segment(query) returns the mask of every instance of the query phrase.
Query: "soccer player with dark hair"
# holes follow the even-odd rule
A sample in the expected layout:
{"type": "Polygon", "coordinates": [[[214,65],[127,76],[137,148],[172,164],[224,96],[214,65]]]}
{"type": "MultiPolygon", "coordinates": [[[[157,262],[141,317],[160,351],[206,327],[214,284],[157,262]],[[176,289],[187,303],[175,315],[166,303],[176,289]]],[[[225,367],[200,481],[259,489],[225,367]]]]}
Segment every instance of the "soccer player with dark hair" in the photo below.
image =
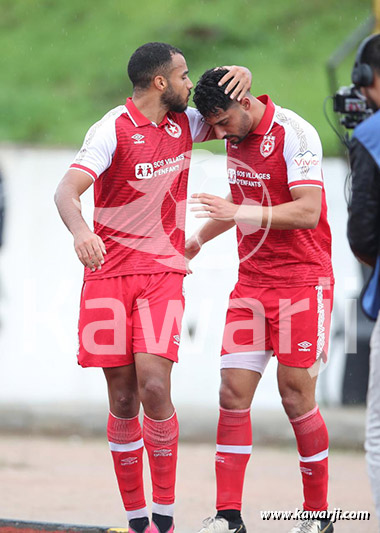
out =
{"type": "MultiPolygon", "coordinates": [[[[121,495],[127,514],[130,533],[170,533],[174,530],[173,517],[178,438],[178,423],[170,392],[171,367],[177,360],[183,305],[182,283],[185,274],[184,247],[185,209],[190,152],[194,141],[199,142],[212,138],[212,132],[197,110],[187,107],[192,87],[185,59],[180,50],[166,43],[147,43],[136,50],[129,60],[128,72],[133,84],[133,95],[125,103],[110,111],[88,131],[82,147],[57,189],[55,200],[63,221],[73,235],[75,250],[85,269],[80,309],[78,363],[84,367],[102,367],[107,381],[110,409],[107,432],[121,495]],[[148,454],[153,488],[152,524],[150,527],[143,486],[142,461],[144,446],[148,454]],[[80,195],[94,183],[94,232],[90,229],[81,215],[80,195]],[[142,429],[139,419],[140,402],[145,410],[142,429]]],[[[234,95],[244,94],[250,83],[250,72],[242,67],[230,67],[226,77],[236,87],[234,95]]]]}
{"type": "Polygon", "coordinates": [[[200,79],[195,89],[194,102],[208,124],[213,127],[215,137],[226,140],[228,169],[231,197],[227,199],[204,193],[194,194],[193,203],[201,204],[192,208],[198,216],[211,219],[185,244],[188,260],[196,255],[204,243],[236,225],[239,257],[239,279],[231,295],[223,339],[221,362],[220,412],[217,435],[216,468],[217,493],[216,516],[205,521],[200,533],[245,533],[241,512],[242,495],[245,470],[252,450],[252,432],[250,414],[252,400],[264,370],[272,355],[278,358],[277,379],[283,406],[295,433],[303,482],[305,510],[319,512],[318,518],[303,520],[292,529],[292,533],[332,533],[333,525],[327,518],[328,450],[328,432],[315,400],[315,390],[320,360],[326,360],[334,279],[331,264],[331,244],[321,166],[322,150],[318,134],[312,126],[292,111],[276,106],[267,95],[256,98],[248,92],[237,102],[231,101],[225,93],[225,85],[219,86],[226,70],[208,70],[200,79]]]}

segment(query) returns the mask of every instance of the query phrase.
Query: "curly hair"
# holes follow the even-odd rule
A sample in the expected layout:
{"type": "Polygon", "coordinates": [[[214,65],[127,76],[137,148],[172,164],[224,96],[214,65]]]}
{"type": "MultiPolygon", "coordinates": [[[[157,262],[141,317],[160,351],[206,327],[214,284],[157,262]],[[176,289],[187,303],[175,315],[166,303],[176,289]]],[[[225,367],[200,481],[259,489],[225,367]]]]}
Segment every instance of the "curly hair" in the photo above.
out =
{"type": "Polygon", "coordinates": [[[193,100],[197,108],[202,115],[206,117],[217,112],[218,109],[226,110],[235,102],[229,97],[233,89],[227,94],[224,92],[229,82],[227,82],[221,86],[217,84],[223,76],[229,71],[224,68],[215,68],[206,71],[199,80],[195,88],[193,100]]]}

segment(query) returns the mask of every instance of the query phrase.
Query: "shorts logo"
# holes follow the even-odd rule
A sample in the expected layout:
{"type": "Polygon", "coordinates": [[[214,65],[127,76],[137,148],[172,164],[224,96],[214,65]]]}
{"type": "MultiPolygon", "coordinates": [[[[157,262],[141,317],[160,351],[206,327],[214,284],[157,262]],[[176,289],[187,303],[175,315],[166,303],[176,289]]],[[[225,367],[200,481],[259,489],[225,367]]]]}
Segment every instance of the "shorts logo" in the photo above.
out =
{"type": "Polygon", "coordinates": [[[303,341],[299,343],[298,342],[299,350],[300,351],[304,351],[302,352],[310,351],[310,347],[313,344],[307,341],[303,341]]]}
{"type": "Polygon", "coordinates": [[[134,144],[144,144],[145,142],[144,137],[145,136],[140,134],[136,134],[131,137],[133,140],[134,138],[134,144]]]}
{"type": "Polygon", "coordinates": [[[154,173],[153,165],[150,163],[140,163],[135,166],[135,174],[136,178],[141,179],[149,179],[153,177],[154,173]]]}
{"type": "Polygon", "coordinates": [[[228,168],[228,180],[230,184],[235,184],[236,182],[236,170],[232,168],[228,168]]]}
{"type": "Polygon", "coordinates": [[[263,157],[267,157],[271,155],[274,149],[275,145],[275,136],[271,135],[264,135],[264,136],[263,140],[260,146],[260,152],[263,157]]]}
{"type": "Polygon", "coordinates": [[[173,339],[174,345],[175,343],[178,347],[180,344],[180,335],[173,335],[173,337],[174,341],[173,339]]]}
{"type": "Polygon", "coordinates": [[[167,133],[171,136],[175,138],[179,138],[180,137],[182,132],[181,127],[177,124],[171,121],[170,124],[166,124],[165,129],[167,133]]]}

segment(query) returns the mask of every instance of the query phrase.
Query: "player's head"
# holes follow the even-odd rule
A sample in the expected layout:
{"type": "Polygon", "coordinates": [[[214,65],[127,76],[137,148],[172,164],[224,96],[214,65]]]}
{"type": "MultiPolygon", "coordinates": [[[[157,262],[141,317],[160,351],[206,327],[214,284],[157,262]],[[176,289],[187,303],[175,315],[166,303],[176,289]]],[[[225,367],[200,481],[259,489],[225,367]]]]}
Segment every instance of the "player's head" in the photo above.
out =
{"type": "Polygon", "coordinates": [[[380,108],[380,33],[366,38],[361,44],[358,49],[352,73],[352,81],[361,91],[366,98],[370,106],[375,110],[380,108]]]}
{"type": "Polygon", "coordinates": [[[143,45],[136,50],[131,57],[128,64],[128,74],[133,86],[134,93],[150,90],[159,91],[159,95],[162,103],[169,111],[182,112],[186,109],[193,85],[188,76],[188,69],[182,51],[166,43],[152,42],[143,45]]]}
{"type": "Polygon", "coordinates": [[[220,87],[218,83],[223,76],[227,73],[227,69],[219,68],[209,70],[204,73],[197,84],[194,93],[194,103],[204,118],[214,129],[216,137],[220,139],[227,139],[234,144],[239,144],[248,134],[252,128],[251,104],[253,99],[249,92],[238,102],[230,98],[231,91],[225,95],[225,89],[229,82],[220,87]]]}

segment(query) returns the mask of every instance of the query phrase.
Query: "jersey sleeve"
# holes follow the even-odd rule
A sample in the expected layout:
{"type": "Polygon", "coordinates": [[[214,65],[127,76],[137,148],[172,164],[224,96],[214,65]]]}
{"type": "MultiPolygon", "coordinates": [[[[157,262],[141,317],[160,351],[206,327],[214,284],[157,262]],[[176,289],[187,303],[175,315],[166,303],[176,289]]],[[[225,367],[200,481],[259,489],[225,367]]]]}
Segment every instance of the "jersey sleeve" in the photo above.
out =
{"type": "Polygon", "coordinates": [[[289,189],[302,186],[314,186],[323,188],[322,161],[322,146],[317,132],[310,124],[305,121],[299,122],[294,120],[290,127],[286,128],[284,147],[284,157],[287,167],[287,176],[289,189]]]}
{"type": "Polygon", "coordinates": [[[185,112],[188,118],[189,122],[190,129],[193,142],[203,142],[208,140],[210,134],[212,129],[204,120],[202,116],[198,110],[194,108],[188,107],[185,112]]]}
{"type": "Polygon", "coordinates": [[[124,110],[124,106],[120,106],[112,110],[108,113],[99,121],[94,124],[88,131],[85,137],[82,147],[76,156],[70,168],[81,170],[89,175],[95,180],[111,165],[113,156],[115,152],[117,143],[115,122],[118,117],[124,110]]]}

